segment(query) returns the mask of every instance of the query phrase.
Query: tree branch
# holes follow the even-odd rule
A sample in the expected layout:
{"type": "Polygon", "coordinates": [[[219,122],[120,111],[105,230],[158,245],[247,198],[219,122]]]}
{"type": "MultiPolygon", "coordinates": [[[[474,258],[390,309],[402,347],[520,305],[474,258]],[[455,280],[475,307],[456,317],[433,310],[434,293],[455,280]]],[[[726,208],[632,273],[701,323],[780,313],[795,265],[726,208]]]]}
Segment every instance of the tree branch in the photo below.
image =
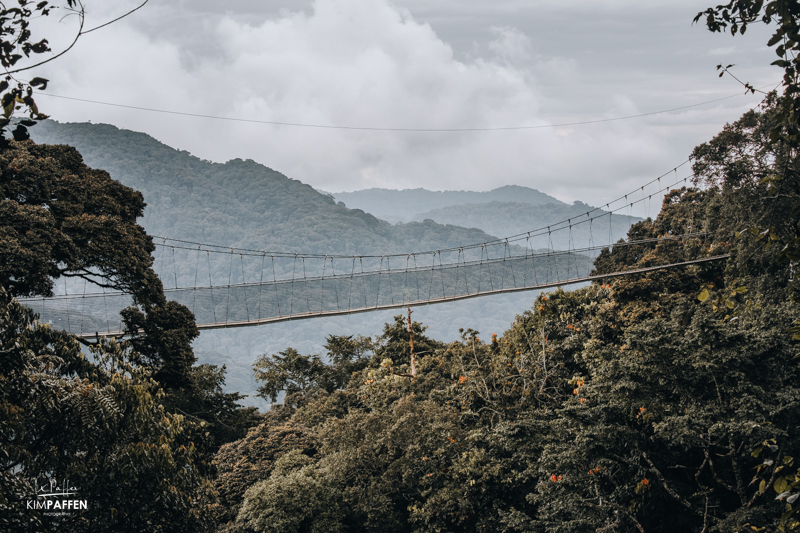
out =
{"type": "Polygon", "coordinates": [[[128,16],[138,10],[142,8],[146,4],[147,4],[149,0],[145,0],[142,4],[130,11],[119,17],[100,25],[85,31],[81,34],[86,34],[102,28],[120,20],[128,16]]]}
{"type": "Polygon", "coordinates": [[[85,20],[85,9],[80,1],[79,4],[82,8],[77,12],[80,20],[80,25],[79,30],[71,44],[64,50],[54,56],[33,65],[16,69],[10,71],[6,70],[6,74],[8,75],[32,69],[47,63],[63,55],[71,49],[75,45],[82,34],[82,31],[85,20]]]}
{"type": "Polygon", "coordinates": [[[667,483],[667,482],[663,475],[649,458],[646,452],[643,452],[642,455],[645,460],[650,466],[650,470],[656,475],[666,492],[685,507],[689,510],[696,513],[697,512],[688,501],[672,490],[667,483]]]}

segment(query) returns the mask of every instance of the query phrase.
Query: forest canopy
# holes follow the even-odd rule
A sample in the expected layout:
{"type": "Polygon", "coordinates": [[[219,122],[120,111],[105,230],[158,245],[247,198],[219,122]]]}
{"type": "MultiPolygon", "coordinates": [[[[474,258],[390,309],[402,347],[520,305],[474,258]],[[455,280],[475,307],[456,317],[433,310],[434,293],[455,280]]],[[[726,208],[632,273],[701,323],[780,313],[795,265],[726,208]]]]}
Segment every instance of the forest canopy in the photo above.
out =
{"type": "MultiPolygon", "coordinates": [[[[357,359],[364,368],[349,368],[350,380],[332,390],[329,379],[348,359],[321,358],[289,350],[260,359],[256,366],[272,399],[282,386],[289,394],[245,440],[221,448],[217,489],[225,491],[245,463],[251,465],[249,487],[227,495],[226,531],[474,531],[575,532],[616,531],[785,531],[800,528],[794,508],[799,491],[800,351],[788,329],[799,314],[792,297],[792,266],[745,228],[763,226],[771,217],[788,217],[797,200],[792,195],[769,199],[772,186],[761,179],[786,161],[780,147],[769,145],[767,132],[775,122],[777,99],[772,97],[693,152],[696,184],[668,194],[657,219],[639,222],[629,230],[630,239],[703,230],[711,241],[643,245],[634,254],[624,246],[604,251],[594,264],[598,274],[726,252],[730,260],[630,276],[576,290],[543,295],[500,336],[485,339],[476,331],[464,329],[461,340],[446,345],[425,337],[423,325],[415,323],[414,339],[426,346],[417,360],[418,378],[409,380],[409,337],[401,315],[357,359]],[[256,463],[251,457],[263,444],[258,435],[287,435],[269,444],[270,461],[256,463]]],[[[787,238],[796,229],[796,221],[772,229],[787,238]]]]}
{"type": "MultiPolygon", "coordinates": [[[[168,300],[152,267],[152,238],[137,224],[145,206],[141,193],[88,166],[74,147],[34,145],[21,130],[0,147],[0,438],[0,527],[5,531],[435,532],[488,531],[565,533],[690,531],[695,533],[800,530],[800,329],[796,269],[800,239],[800,169],[798,165],[797,2],[735,0],[702,13],[710,30],[740,32],[756,20],[779,25],[772,41],[785,73],[785,95],[773,95],[691,153],[696,182],[666,195],[658,217],[638,222],[627,232],[630,240],[693,232],[698,238],[604,249],[594,263],[597,275],[716,255],[728,259],[598,281],[579,290],[544,293],[499,336],[464,328],[458,341],[446,343],[427,336],[425,326],[399,315],[374,336],[329,336],[325,354],[303,354],[291,347],[259,357],[253,368],[262,397],[277,403],[264,415],[236,406],[241,396],[222,392],[226,369],[193,363],[194,317],[186,308],[168,300]],[[122,313],[129,338],[88,343],[41,322],[16,296],[49,294],[57,277],[79,276],[133,293],[136,304],[122,313]],[[92,506],[54,519],[26,503],[42,496],[39,487],[55,479],[64,479],[92,506]]],[[[232,182],[226,193],[239,205],[255,205],[274,230],[265,240],[279,244],[299,222],[322,224],[323,231],[309,227],[308,243],[346,229],[348,238],[369,234],[371,246],[382,246],[395,235],[393,227],[362,212],[341,207],[311,189],[245,160],[214,168],[232,182]],[[281,205],[261,187],[256,195],[248,186],[256,182],[297,192],[304,206],[281,205]]],[[[411,224],[402,245],[476,235],[468,229],[411,224]]],[[[149,167],[132,179],[158,179],[157,158],[127,146],[114,153],[132,168],[149,167]]],[[[207,182],[192,173],[203,165],[188,157],[168,177],[179,191],[207,182]]],[[[250,219],[221,240],[258,239],[245,231],[250,219]]],[[[26,40],[32,53],[45,53],[47,42],[26,40]]],[[[0,20],[0,36],[19,23],[14,17],[0,20]]],[[[6,70],[17,60],[6,53],[6,70]]],[[[166,205],[181,197],[161,196],[166,205]]]]}

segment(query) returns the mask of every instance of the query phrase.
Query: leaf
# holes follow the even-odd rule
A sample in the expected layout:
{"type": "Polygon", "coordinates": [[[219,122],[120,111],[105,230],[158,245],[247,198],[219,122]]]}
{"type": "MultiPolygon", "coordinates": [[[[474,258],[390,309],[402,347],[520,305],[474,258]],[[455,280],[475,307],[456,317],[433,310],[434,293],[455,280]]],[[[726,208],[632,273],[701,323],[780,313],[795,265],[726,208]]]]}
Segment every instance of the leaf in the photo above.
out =
{"type": "Polygon", "coordinates": [[[799,495],[800,497],[800,493],[795,493],[788,497],[786,501],[790,504],[794,504],[794,503],[798,498],[799,495]]]}
{"type": "Polygon", "coordinates": [[[44,78],[38,77],[36,77],[29,81],[29,85],[33,87],[38,87],[42,90],[46,89],[48,81],[50,80],[44,78]]]}
{"type": "Polygon", "coordinates": [[[11,132],[15,141],[21,141],[28,140],[30,137],[26,127],[20,124],[11,132]]]}
{"type": "Polygon", "coordinates": [[[747,287],[742,286],[735,289],[735,292],[739,294],[743,294],[747,293],[748,290],[747,287]]]}
{"type": "Polygon", "coordinates": [[[785,492],[788,485],[788,484],[785,478],[781,477],[779,477],[774,483],[773,487],[775,491],[779,494],[781,494],[785,492]]]}
{"type": "Polygon", "coordinates": [[[761,494],[763,494],[765,490],[766,486],[766,482],[765,480],[761,480],[758,491],[761,494]]]}
{"type": "Polygon", "coordinates": [[[707,289],[703,289],[699,295],[697,297],[700,302],[704,302],[708,300],[709,296],[709,292],[707,289]]]}

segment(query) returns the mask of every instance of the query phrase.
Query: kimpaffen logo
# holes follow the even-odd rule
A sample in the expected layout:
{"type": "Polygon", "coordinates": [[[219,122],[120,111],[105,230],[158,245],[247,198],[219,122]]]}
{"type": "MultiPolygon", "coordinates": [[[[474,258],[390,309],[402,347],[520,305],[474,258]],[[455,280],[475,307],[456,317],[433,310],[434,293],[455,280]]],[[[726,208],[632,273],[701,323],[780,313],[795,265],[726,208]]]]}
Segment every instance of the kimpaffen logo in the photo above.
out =
{"type": "Polygon", "coordinates": [[[70,484],[68,479],[63,480],[60,484],[56,479],[47,479],[47,483],[40,485],[38,479],[34,481],[35,495],[35,499],[29,499],[26,503],[26,508],[48,511],[59,511],[59,514],[66,514],[65,511],[78,510],[84,510],[88,508],[88,501],[77,498],[78,489],[70,484]]]}

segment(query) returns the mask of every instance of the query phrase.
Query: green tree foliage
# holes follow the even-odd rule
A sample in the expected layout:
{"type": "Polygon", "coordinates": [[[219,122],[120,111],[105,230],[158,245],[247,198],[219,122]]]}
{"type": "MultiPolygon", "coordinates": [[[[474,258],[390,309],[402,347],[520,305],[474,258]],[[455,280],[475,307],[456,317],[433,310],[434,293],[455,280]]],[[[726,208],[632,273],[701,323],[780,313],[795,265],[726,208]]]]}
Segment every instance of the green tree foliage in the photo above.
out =
{"type": "Polygon", "coordinates": [[[345,386],[353,373],[359,371],[365,367],[368,361],[368,356],[375,348],[375,343],[369,338],[361,337],[328,335],[325,347],[328,351],[329,364],[325,363],[318,355],[302,355],[293,348],[288,348],[276,355],[261,355],[253,365],[256,380],[264,383],[259,388],[259,396],[275,404],[281,392],[285,394],[284,406],[291,408],[301,405],[312,395],[318,392],[331,393],[345,386]]]}
{"type": "MultiPolygon", "coordinates": [[[[196,360],[190,343],[198,335],[193,314],[184,306],[166,300],[160,280],[152,269],[152,240],[136,222],[145,205],[141,194],[111,179],[107,172],[90,169],[73,147],[36,145],[29,141],[10,141],[0,154],[0,283],[12,295],[52,295],[54,279],[76,277],[97,285],[130,293],[136,305],[123,311],[123,320],[131,339],[121,343],[91,345],[93,364],[81,355],[74,337],[58,333],[50,340],[37,341],[33,360],[6,360],[0,376],[9,390],[30,404],[19,406],[11,402],[1,415],[9,445],[17,446],[17,456],[4,465],[4,499],[15,517],[28,479],[44,475],[69,475],[74,482],[82,481],[95,505],[111,514],[84,513],[79,529],[106,526],[110,530],[144,531],[158,529],[204,530],[211,526],[207,508],[213,496],[206,477],[212,475],[211,456],[223,443],[240,438],[260,419],[252,409],[242,410],[236,404],[242,396],[222,393],[225,370],[210,366],[192,367],[196,360]],[[25,373],[11,363],[23,365],[25,373]]],[[[38,517],[10,518],[9,526],[24,529],[38,517]]],[[[18,325],[5,323],[1,334],[12,335],[18,325]]]]}
{"type": "Polygon", "coordinates": [[[760,178],[786,162],[767,140],[776,100],[768,98],[762,111],[751,112],[694,152],[696,187],[673,191],[665,199],[658,218],[638,223],[629,230],[629,240],[696,232],[696,238],[605,250],[595,261],[596,274],[729,254],[730,259],[617,278],[575,291],[544,294],[503,335],[482,341],[477,331],[465,330],[460,341],[446,345],[424,338],[422,326],[414,325],[418,351],[418,377],[408,378],[408,330],[402,316],[386,326],[367,364],[335,391],[306,386],[303,402],[266,425],[294,422],[310,429],[319,444],[315,454],[290,454],[246,492],[234,526],[241,531],[503,531],[536,532],[654,531],[721,532],[794,530],[799,526],[794,509],[800,489],[795,459],[800,451],[800,349],[786,329],[798,318],[797,304],[787,297],[791,289],[791,265],[777,261],[779,251],[741,230],[789,212],[795,199],[781,195],[764,204],[769,185],[760,178]],[[704,288],[707,302],[698,301],[699,288],[704,288]]]}
{"type": "Polygon", "coordinates": [[[254,364],[255,378],[264,384],[259,389],[259,396],[275,403],[280,392],[285,392],[287,396],[287,401],[290,405],[295,404],[304,396],[318,389],[324,389],[328,380],[329,368],[318,355],[304,356],[292,348],[288,348],[276,355],[260,357],[254,364]]]}
{"type": "Polygon", "coordinates": [[[140,361],[158,370],[156,377],[167,386],[181,386],[187,384],[189,369],[195,360],[190,343],[198,335],[192,314],[185,307],[165,300],[161,282],[152,268],[153,241],[135,221],[142,215],[145,204],[141,194],[111,179],[107,172],[92,169],[84,164],[79,153],[73,147],[36,145],[29,141],[11,141],[10,146],[0,152],[0,186],[2,193],[0,206],[0,282],[13,296],[52,295],[53,280],[63,276],[82,278],[96,285],[131,293],[137,306],[126,309],[122,315],[140,361]]]}
{"type": "Polygon", "coordinates": [[[208,481],[201,477],[198,450],[187,437],[184,417],[166,412],[161,404],[163,393],[146,369],[133,367],[127,362],[131,357],[124,346],[116,342],[98,344],[92,348],[93,363],[83,355],[73,337],[38,323],[32,313],[0,291],[0,344],[2,351],[0,378],[0,438],[3,452],[0,456],[0,522],[4,531],[33,531],[52,528],[41,511],[27,510],[24,501],[35,498],[33,483],[44,477],[69,480],[89,503],[87,510],[56,519],[53,525],[73,531],[202,531],[211,528],[210,504],[213,500],[213,491],[208,481]]]}
{"type": "Polygon", "coordinates": [[[243,501],[246,490],[258,482],[268,478],[276,466],[276,462],[286,454],[296,451],[311,457],[317,453],[318,443],[314,434],[306,427],[293,422],[279,423],[264,423],[249,430],[244,438],[221,447],[214,460],[218,473],[214,481],[214,486],[218,493],[218,503],[214,507],[219,522],[225,528],[231,528],[243,501]]]}
{"type": "MultiPolygon", "coordinates": [[[[749,157],[733,158],[752,163],[764,155],[772,155],[780,159],[776,164],[763,167],[769,169],[768,175],[759,174],[757,170],[751,174],[752,179],[760,179],[760,201],[766,204],[780,204],[781,197],[795,199],[784,213],[775,208],[764,210],[770,216],[759,225],[748,228],[763,244],[773,245],[779,250],[778,259],[783,262],[800,262],[800,204],[796,201],[800,194],[800,175],[797,168],[795,155],[800,145],[800,62],[797,52],[800,48],[800,3],[796,0],[732,0],[727,3],[699,12],[694,21],[704,19],[708,29],[713,32],[730,31],[732,35],[743,34],[749,25],[760,22],[773,27],[774,31],[766,45],[774,49],[778,58],[772,64],[783,69],[783,94],[779,97],[770,95],[768,123],[761,122],[757,132],[761,137],[759,144],[762,151],[749,157]]],[[[800,321],[792,329],[800,341],[800,321]]],[[[789,296],[800,302],[800,293],[795,289],[789,296]]],[[[725,67],[719,65],[723,75],[732,65],[725,67]]],[[[749,91],[756,92],[750,84],[744,84],[749,91]]]]}
{"type": "Polygon", "coordinates": [[[170,412],[184,415],[191,424],[194,430],[193,436],[198,443],[202,442],[204,450],[208,452],[207,460],[224,444],[238,440],[244,437],[248,429],[259,424],[261,420],[261,416],[254,407],[243,408],[237,403],[244,398],[240,393],[224,393],[226,366],[219,367],[215,365],[203,364],[193,366],[189,372],[189,384],[182,388],[170,389],[164,399],[164,406],[170,412]]]}
{"type": "Polygon", "coordinates": [[[76,149],[66,146],[42,146],[27,142],[12,142],[9,147],[0,152],[0,186],[2,190],[0,238],[0,281],[13,296],[52,295],[53,279],[63,276],[88,278],[106,287],[133,293],[143,305],[158,303],[161,285],[151,269],[153,245],[143,228],[136,223],[136,219],[142,216],[145,205],[141,194],[111,179],[108,173],[87,167],[76,149]]]}

